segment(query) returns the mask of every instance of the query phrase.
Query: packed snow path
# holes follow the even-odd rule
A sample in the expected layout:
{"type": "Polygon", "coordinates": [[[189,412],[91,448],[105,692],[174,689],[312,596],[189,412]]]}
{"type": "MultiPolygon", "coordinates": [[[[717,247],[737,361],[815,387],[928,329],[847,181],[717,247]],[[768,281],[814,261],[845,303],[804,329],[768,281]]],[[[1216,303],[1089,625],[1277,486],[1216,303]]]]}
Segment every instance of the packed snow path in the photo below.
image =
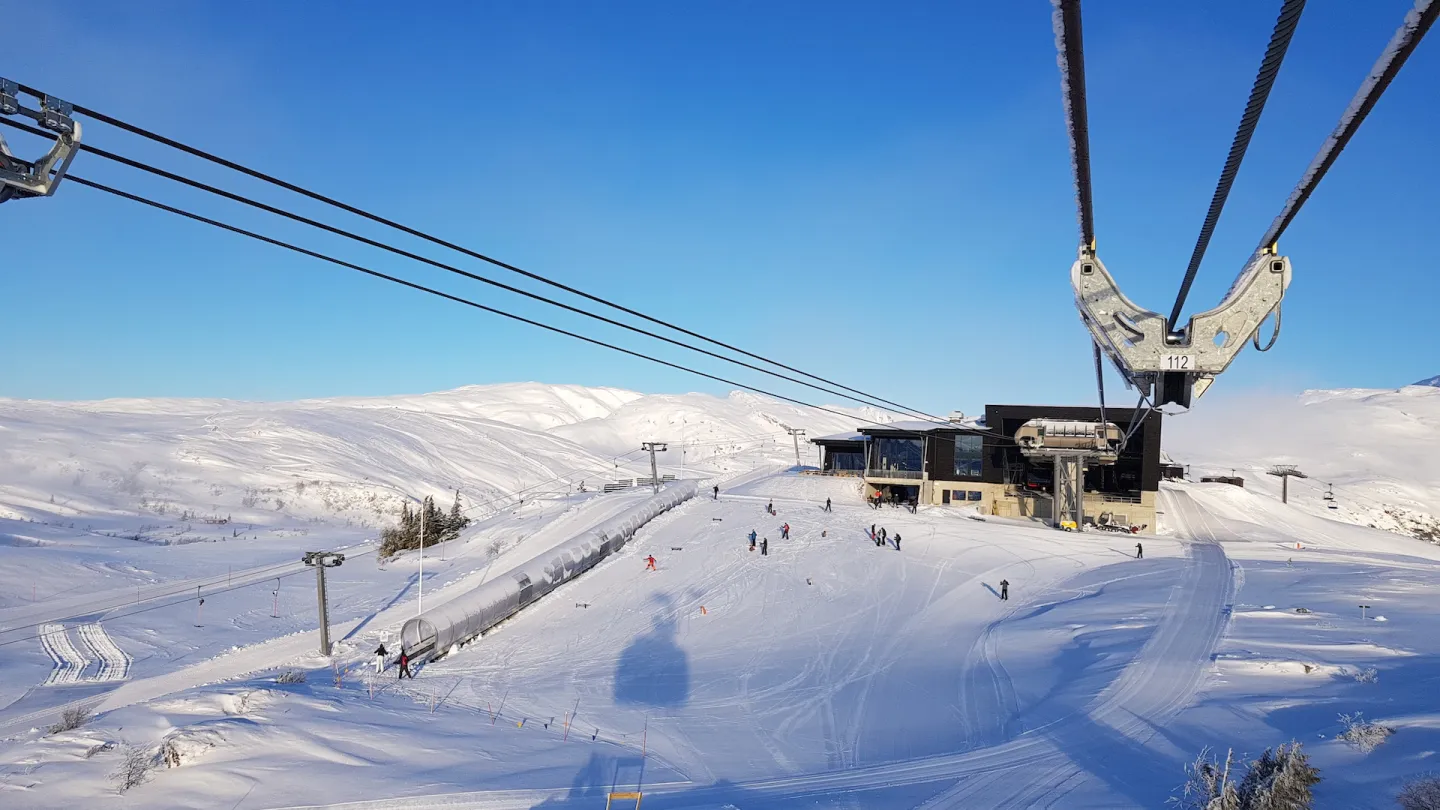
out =
{"type": "Polygon", "coordinates": [[[100,623],[86,623],[78,626],[77,630],[83,644],[100,662],[99,672],[93,677],[93,681],[102,682],[122,680],[128,676],[132,660],[114,641],[100,623]]]}
{"type": "Polygon", "coordinates": [[[52,660],[54,667],[46,680],[45,686],[78,682],[89,662],[71,642],[63,625],[58,623],[46,623],[40,629],[39,634],[43,648],[52,660]]]}

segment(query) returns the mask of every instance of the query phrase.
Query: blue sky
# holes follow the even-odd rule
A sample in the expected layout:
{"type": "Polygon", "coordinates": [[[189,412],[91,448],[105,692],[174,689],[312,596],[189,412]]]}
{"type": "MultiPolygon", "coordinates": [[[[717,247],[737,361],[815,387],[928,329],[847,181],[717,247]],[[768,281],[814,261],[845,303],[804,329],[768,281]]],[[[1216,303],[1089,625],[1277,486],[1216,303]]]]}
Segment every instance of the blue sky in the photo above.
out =
{"type": "MultiPolygon", "coordinates": [[[[1077,233],[1048,3],[341,3],[46,3],[0,0],[0,15],[34,36],[7,39],[0,74],[225,155],[563,281],[842,382],[935,412],[1005,401],[1093,402],[1090,350],[1067,284],[1077,233]]],[[[724,386],[592,348],[72,186],[50,199],[0,207],[0,272],[7,303],[0,331],[0,397],[209,396],[264,399],[437,390],[472,383],[532,380],[723,394],[724,386]]],[[[1440,164],[1428,152],[1440,127],[1440,40],[1422,45],[1281,244],[1296,266],[1279,345],[1267,355],[1244,352],[1214,391],[1396,386],[1440,372],[1432,319],[1440,298],[1440,164]]],[[[1134,300],[1168,311],[1280,3],[1276,2],[1153,3],[1089,2],[1085,18],[1099,253],[1134,300]]],[[[1190,300],[1189,313],[1217,302],[1411,4],[1311,2],[1190,300]]],[[[418,265],[81,156],[74,171],[426,283],[688,364],[693,357],[418,265]]],[[[97,124],[86,129],[88,142],[284,204],[524,287],[536,284],[363,223],[97,124]]],[[[700,368],[813,401],[836,400],[697,357],[700,368]]],[[[34,151],[35,142],[6,130],[15,148],[34,151]]]]}

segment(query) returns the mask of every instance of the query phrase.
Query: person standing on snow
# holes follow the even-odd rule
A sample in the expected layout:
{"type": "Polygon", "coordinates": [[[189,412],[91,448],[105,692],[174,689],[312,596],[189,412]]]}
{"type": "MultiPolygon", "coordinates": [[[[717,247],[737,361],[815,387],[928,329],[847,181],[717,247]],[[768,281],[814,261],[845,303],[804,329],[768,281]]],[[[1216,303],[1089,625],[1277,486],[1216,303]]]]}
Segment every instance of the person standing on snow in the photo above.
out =
{"type": "Polygon", "coordinates": [[[824,512],[831,512],[832,510],[831,503],[831,499],[827,497],[825,503],[824,512]]]}
{"type": "Polygon", "coordinates": [[[790,528],[788,522],[783,524],[781,528],[782,534],[782,539],[788,540],[789,536],[790,528]]]}
{"type": "Polygon", "coordinates": [[[1000,599],[1003,601],[1008,601],[1008,591],[1009,585],[1008,580],[1002,579],[1000,586],[1001,587],[1000,594],[1000,599]]]}
{"type": "Polygon", "coordinates": [[[376,674],[383,673],[385,666],[385,658],[389,654],[382,642],[374,653],[376,657],[376,674]]]}
{"type": "Polygon", "coordinates": [[[718,501],[718,485],[714,485],[712,489],[712,499],[718,501]]]}
{"type": "Polygon", "coordinates": [[[647,563],[646,570],[658,570],[656,566],[656,559],[653,555],[649,555],[646,559],[647,563]]]}
{"type": "Polygon", "coordinates": [[[748,538],[749,540],[749,547],[751,551],[755,550],[757,538],[757,534],[753,529],[748,538]]]}
{"type": "Polygon", "coordinates": [[[901,536],[898,532],[893,538],[895,550],[900,551],[901,536]]]}
{"type": "Polygon", "coordinates": [[[407,651],[402,648],[399,660],[399,674],[397,679],[403,679],[408,676],[413,680],[414,676],[410,669],[410,658],[407,651]]]}
{"type": "Polygon", "coordinates": [[[760,552],[762,556],[768,556],[768,538],[764,538],[761,542],[760,548],[760,552]]]}
{"type": "Polygon", "coordinates": [[[1143,548],[1142,544],[1137,542],[1136,547],[1137,550],[1136,559],[1143,559],[1143,548]]]}
{"type": "Polygon", "coordinates": [[[773,505],[773,499],[767,503],[766,510],[772,516],[776,514],[773,505]]]}

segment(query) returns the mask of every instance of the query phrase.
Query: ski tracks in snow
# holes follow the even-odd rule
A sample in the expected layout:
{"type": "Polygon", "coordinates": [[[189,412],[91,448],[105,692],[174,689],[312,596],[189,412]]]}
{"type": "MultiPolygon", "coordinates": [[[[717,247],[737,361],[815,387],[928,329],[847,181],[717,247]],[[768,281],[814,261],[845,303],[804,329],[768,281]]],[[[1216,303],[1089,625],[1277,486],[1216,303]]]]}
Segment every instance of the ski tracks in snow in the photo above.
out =
{"type": "Polygon", "coordinates": [[[41,626],[39,635],[43,648],[52,661],[54,666],[44,685],[66,684],[79,682],[89,662],[76,648],[71,642],[63,625],[58,623],[47,623],[41,626]]]}
{"type": "Polygon", "coordinates": [[[89,623],[78,626],[77,630],[83,644],[100,662],[100,670],[92,680],[99,682],[117,681],[127,678],[133,659],[117,645],[100,623],[89,623]]]}
{"type": "Polygon", "coordinates": [[[972,767],[961,759],[955,774],[965,780],[924,804],[928,808],[988,807],[1023,808],[1056,806],[1088,777],[1097,777],[1114,786],[1124,785],[1124,762],[1142,749],[1153,735],[1190,703],[1201,684],[1214,651],[1226,630],[1234,589],[1232,569],[1220,543],[1221,535],[1186,493],[1166,493],[1168,513],[1176,517],[1180,536],[1189,540],[1187,563],[1179,581],[1172,589],[1161,621],[1134,660],[1081,714],[1033,736],[1027,734],[1006,745],[977,753],[979,778],[969,778],[972,767]],[[996,783],[1025,785],[1024,789],[997,803],[989,800],[996,783]],[[1013,749],[1013,762],[984,762],[1005,749],[1013,749]],[[1008,779],[1006,772],[1021,767],[1028,769],[1025,780],[1008,779]]]}
{"type": "Polygon", "coordinates": [[[85,655],[72,642],[64,625],[60,623],[47,623],[41,626],[39,635],[43,648],[52,661],[53,668],[43,685],[48,686],[66,684],[118,681],[128,677],[132,659],[114,641],[99,623],[80,624],[75,628],[82,645],[90,655],[85,655]],[[92,677],[83,677],[93,658],[99,662],[99,669],[92,677]]]}

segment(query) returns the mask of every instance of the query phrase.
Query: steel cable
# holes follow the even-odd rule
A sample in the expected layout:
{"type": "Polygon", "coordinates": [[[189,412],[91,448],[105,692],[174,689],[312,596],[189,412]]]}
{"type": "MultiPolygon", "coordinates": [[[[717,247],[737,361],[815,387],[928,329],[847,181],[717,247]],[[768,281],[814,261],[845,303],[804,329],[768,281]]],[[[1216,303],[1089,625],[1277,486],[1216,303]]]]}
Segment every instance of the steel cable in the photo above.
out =
{"type": "Polygon", "coordinates": [[[1169,318],[1169,328],[1174,330],[1220,216],[1276,79],[1305,6],[1305,0],[1285,0],[1282,6],[1227,157],[1169,318]]]}
{"type": "MultiPolygon", "coordinates": [[[[425,264],[561,309],[742,367],[882,410],[891,410],[879,396],[865,399],[741,361],[531,292],[462,269],[256,200],[138,161],[92,146],[83,146],[84,151],[109,160],[306,225],[425,264]]],[[[898,412],[910,417],[939,422],[945,421],[939,417],[902,406],[898,412]]],[[[0,118],[0,123],[39,136],[47,136],[43,130],[0,118]]]]}
{"type": "Polygon", "coordinates": [[[1054,6],[1053,23],[1062,81],[1062,88],[1074,178],[1081,250],[1094,250],[1095,238],[1092,199],[1091,177],[1082,30],[1079,0],[1052,0],[1054,6]]]}
{"type": "Polygon", "coordinates": [[[1401,26],[1393,36],[1342,116],[1337,126],[1326,140],[1257,247],[1257,253],[1273,248],[1403,66],[1440,14],[1440,0],[1416,0],[1414,8],[1408,12],[1401,26]]]}
{"type": "MultiPolygon", "coordinates": [[[[592,294],[408,226],[213,154],[131,124],[78,104],[71,107],[77,113],[194,156],[424,240],[436,244],[613,309],[765,363],[891,406],[902,412],[917,413],[921,412],[770,359],[592,294]]],[[[42,91],[20,84],[20,91],[39,97],[45,95],[42,91]]]]}

